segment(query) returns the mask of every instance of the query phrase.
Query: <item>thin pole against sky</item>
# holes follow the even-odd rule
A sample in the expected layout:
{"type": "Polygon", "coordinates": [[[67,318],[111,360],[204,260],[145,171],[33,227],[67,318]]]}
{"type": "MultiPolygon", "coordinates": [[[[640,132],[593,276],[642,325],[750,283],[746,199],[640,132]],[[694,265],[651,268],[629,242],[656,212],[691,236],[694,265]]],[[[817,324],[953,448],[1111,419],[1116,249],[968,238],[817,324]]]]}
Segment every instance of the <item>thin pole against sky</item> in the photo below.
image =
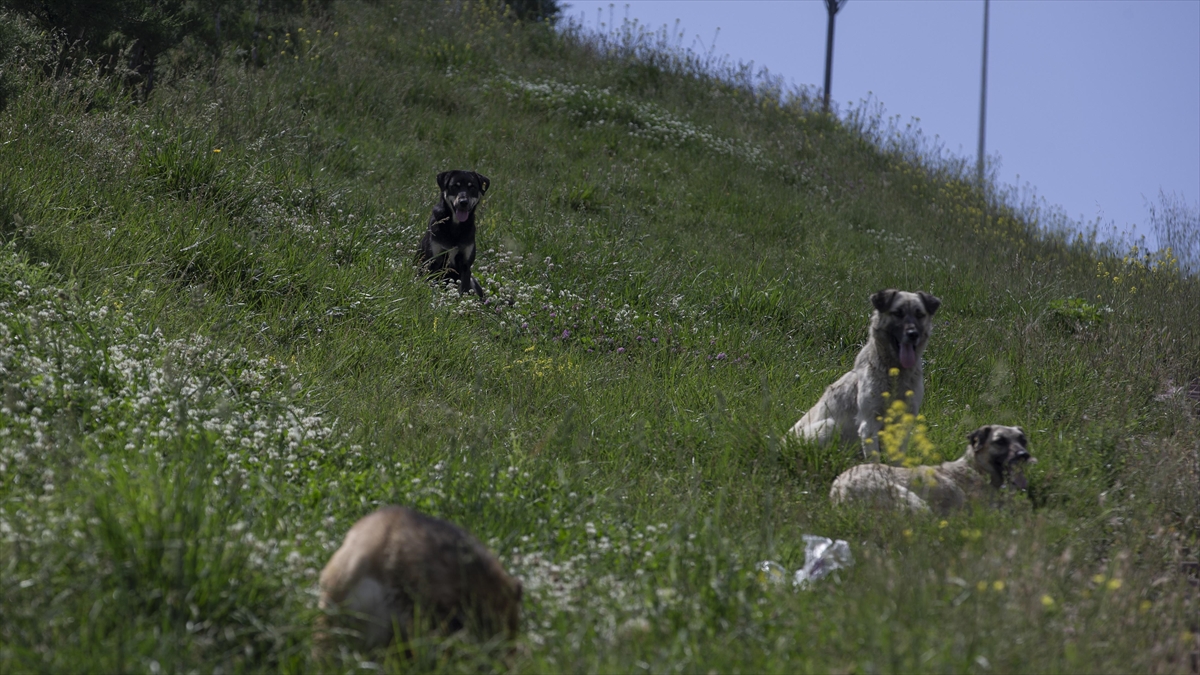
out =
{"type": "Polygon", "coordinates": [[[990,0],[984,0],[983,48],[982,58],[981,93],[979,133],[977,163],[977,182],[982,190],[984,184],[985,158],[985,131],[987,96],[988,31],[989,11],[990,0]]]}
{"type": "Polygon", "coordinates": [[[827,44],[825,70],[824,89],[823,108],[824,112],[828,112],[830,107],[830,99],[832,66],[834,31],[834,22],[835,16],[846,3],[849,0],[825,0],[828,15],[827,44]]]}

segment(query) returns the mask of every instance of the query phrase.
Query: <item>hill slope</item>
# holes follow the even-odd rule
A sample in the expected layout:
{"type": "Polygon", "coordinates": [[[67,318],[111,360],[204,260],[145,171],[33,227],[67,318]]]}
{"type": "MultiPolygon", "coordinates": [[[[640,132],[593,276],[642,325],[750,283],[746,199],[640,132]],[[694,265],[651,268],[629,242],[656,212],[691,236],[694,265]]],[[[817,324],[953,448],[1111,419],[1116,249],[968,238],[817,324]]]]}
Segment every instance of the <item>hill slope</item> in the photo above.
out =
{"type": "MultiPolygon", "coordinates": [[[[0,655],[5,670],[307,669],[315,575],[350,524],[379,503],[405,503],[456,521],[489,543],[528,587],[520,671],[609,670],[875,671],[954,670],[1186,671],[1196,646],[1197,412],[1185,389],[1200,373],[1200,288],[1157,259],[1105,256],[1046,236],[1008,207],[991,205],[954,176],[883,151],[856,131],[807,109],[683,67],[667,56],[602,57],[593,42],[506,20],[486,5],[337,2],[326,16],[297,16],[259,68],[235,52],[161,83],[145,103],[132,102],[103,75],[41,76],[34,46],[11,52],[0,124],[0,225],[4,238],[0,349],[5,388],[0,430],[0,655]],[[885,287],[928,290],[943,299],[926,362],[928,436],[945,459],[959,455],[969,431],[984,423],[1022,424],[1036,456],[1029,497],[942,520],[828,506],[829,482],[857,459],[855,448],[818,449],[784,439],[784,432],[850,364],[865,335],[870,292],[885,287]],[[410,260],[436,195],[436,171],[472,167],[493,180],[480,212],[478,273],[493,301],[486,305],[415,279],[410,260]],[[760,559],[802,565],[804,532],[849,540],[856,565],[807,592],[764,585],[753,570],[760,559]]],[[[507,668],[489,649],[417,644],[422,669],[507,668]]]]}

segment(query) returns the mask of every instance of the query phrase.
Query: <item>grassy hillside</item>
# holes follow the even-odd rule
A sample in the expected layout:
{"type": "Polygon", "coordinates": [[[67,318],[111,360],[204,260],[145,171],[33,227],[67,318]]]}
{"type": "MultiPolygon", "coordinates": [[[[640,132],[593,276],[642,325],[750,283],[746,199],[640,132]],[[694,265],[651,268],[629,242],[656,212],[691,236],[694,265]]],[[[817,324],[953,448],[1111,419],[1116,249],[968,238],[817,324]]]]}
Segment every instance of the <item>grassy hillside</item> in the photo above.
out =
{"type": "Polygon", "coordinates": [[[14,14],[3,15],[0,129],[0,374],[0,666],[6,672],[308,671],[316,575],[349,525],[379,504],[404,503],[456,521],[490,544],[526,585],[524,647],[513,661],[486,647],[419,642],[414,663],[393,655],[343,655],[325,668],[405,670],[851,672],[973,671],[1194,672],[1197,655],[1200,422],[1187,386],[1200,376],[1200,286],[1161,258],[1110,254],[1042,234],[1028,217],[982,196],[938,164],[882,146],[860,131],[735,80],[709,77],[664,53],[601,52],[596,42],[505,19],[484,4],[341,1],[267,36],[260,68],[230,44],[219,61],[180,47],[147,101],[132,101],[106,73],[46,74],[53,46],[14,14]],[[785,431],[851,363],[866,334],[870,292],[885,287],[928,290],[944,300],[925,361],[928,434],[943,459],[961,454],[967,432],[984,423],[1022,424],[1036,458],[1028,497],[942,519],[829,506],[830,481],[858,459],[855,448],[820,449],[785,439],[785,431]],[[436,195],[436,171],[473,167],[493,180],[480,212],[478,274],[492,298],[487,305],[416,279],[410,261],[436,195]],[[804,592],[765,584],[753,570],[762,559],[800,567],[805,532],[849,540],[856,565],[804,592]]]}

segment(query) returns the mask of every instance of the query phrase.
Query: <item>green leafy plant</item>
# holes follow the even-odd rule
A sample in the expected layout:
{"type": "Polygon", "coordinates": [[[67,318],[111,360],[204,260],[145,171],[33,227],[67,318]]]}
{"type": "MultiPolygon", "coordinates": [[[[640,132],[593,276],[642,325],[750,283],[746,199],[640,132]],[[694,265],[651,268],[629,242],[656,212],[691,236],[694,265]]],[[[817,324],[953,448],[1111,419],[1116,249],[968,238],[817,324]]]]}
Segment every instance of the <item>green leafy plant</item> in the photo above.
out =
{"type": "Polygon", "coordinates": [[[1068,298],[1051,301],[1048,306],[1055,317],[1072,327],[1078,329],[1090,328],[1103,324],[1112,312],[1111,308],[1090,303],[1080,298],[1068,298]]]}

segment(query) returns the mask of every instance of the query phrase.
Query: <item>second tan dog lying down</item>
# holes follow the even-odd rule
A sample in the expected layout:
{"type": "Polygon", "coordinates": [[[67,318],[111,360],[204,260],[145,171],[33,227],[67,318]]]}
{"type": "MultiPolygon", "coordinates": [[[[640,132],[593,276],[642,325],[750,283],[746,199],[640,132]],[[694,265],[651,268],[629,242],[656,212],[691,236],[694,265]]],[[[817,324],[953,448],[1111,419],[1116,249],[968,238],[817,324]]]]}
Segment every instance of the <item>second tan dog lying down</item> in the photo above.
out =
{"type": "Polygon", "coordinates": [[[389,505],[362,518],[350,529],[343,543],[320,574],[320,612],[314,637],[314,655],[326,654],[332,640],[331,629],[334,625],[348,627],[361,635],[358,645],[367,649],[388,644],[397,628],[404,637],[411,637],[415,612],[434,630],[445,633],[467,628],[484,640],[498,636],[513,639],[519,630],[522,583],[504,570],[497,558],[472,536],[455,525],[403,507],[389,505]]]}
{"type": "Polygon", "coordinates": [[[1027,486],[1023,471],[1025,465],[1037,462],[1028,452],[1026,435],[1020,427],[987,425],[968,434],[969,445],[961,458],[935,466],[899,467],[881,464],[866,464],[855,466],[839,475],[832,485],[829,498],[835,503],[864,501],[920,511],[932,511],[942,514],[961,508],[970,500],[984,498],[1007,485],[1023,491],[1027,486]]]}

